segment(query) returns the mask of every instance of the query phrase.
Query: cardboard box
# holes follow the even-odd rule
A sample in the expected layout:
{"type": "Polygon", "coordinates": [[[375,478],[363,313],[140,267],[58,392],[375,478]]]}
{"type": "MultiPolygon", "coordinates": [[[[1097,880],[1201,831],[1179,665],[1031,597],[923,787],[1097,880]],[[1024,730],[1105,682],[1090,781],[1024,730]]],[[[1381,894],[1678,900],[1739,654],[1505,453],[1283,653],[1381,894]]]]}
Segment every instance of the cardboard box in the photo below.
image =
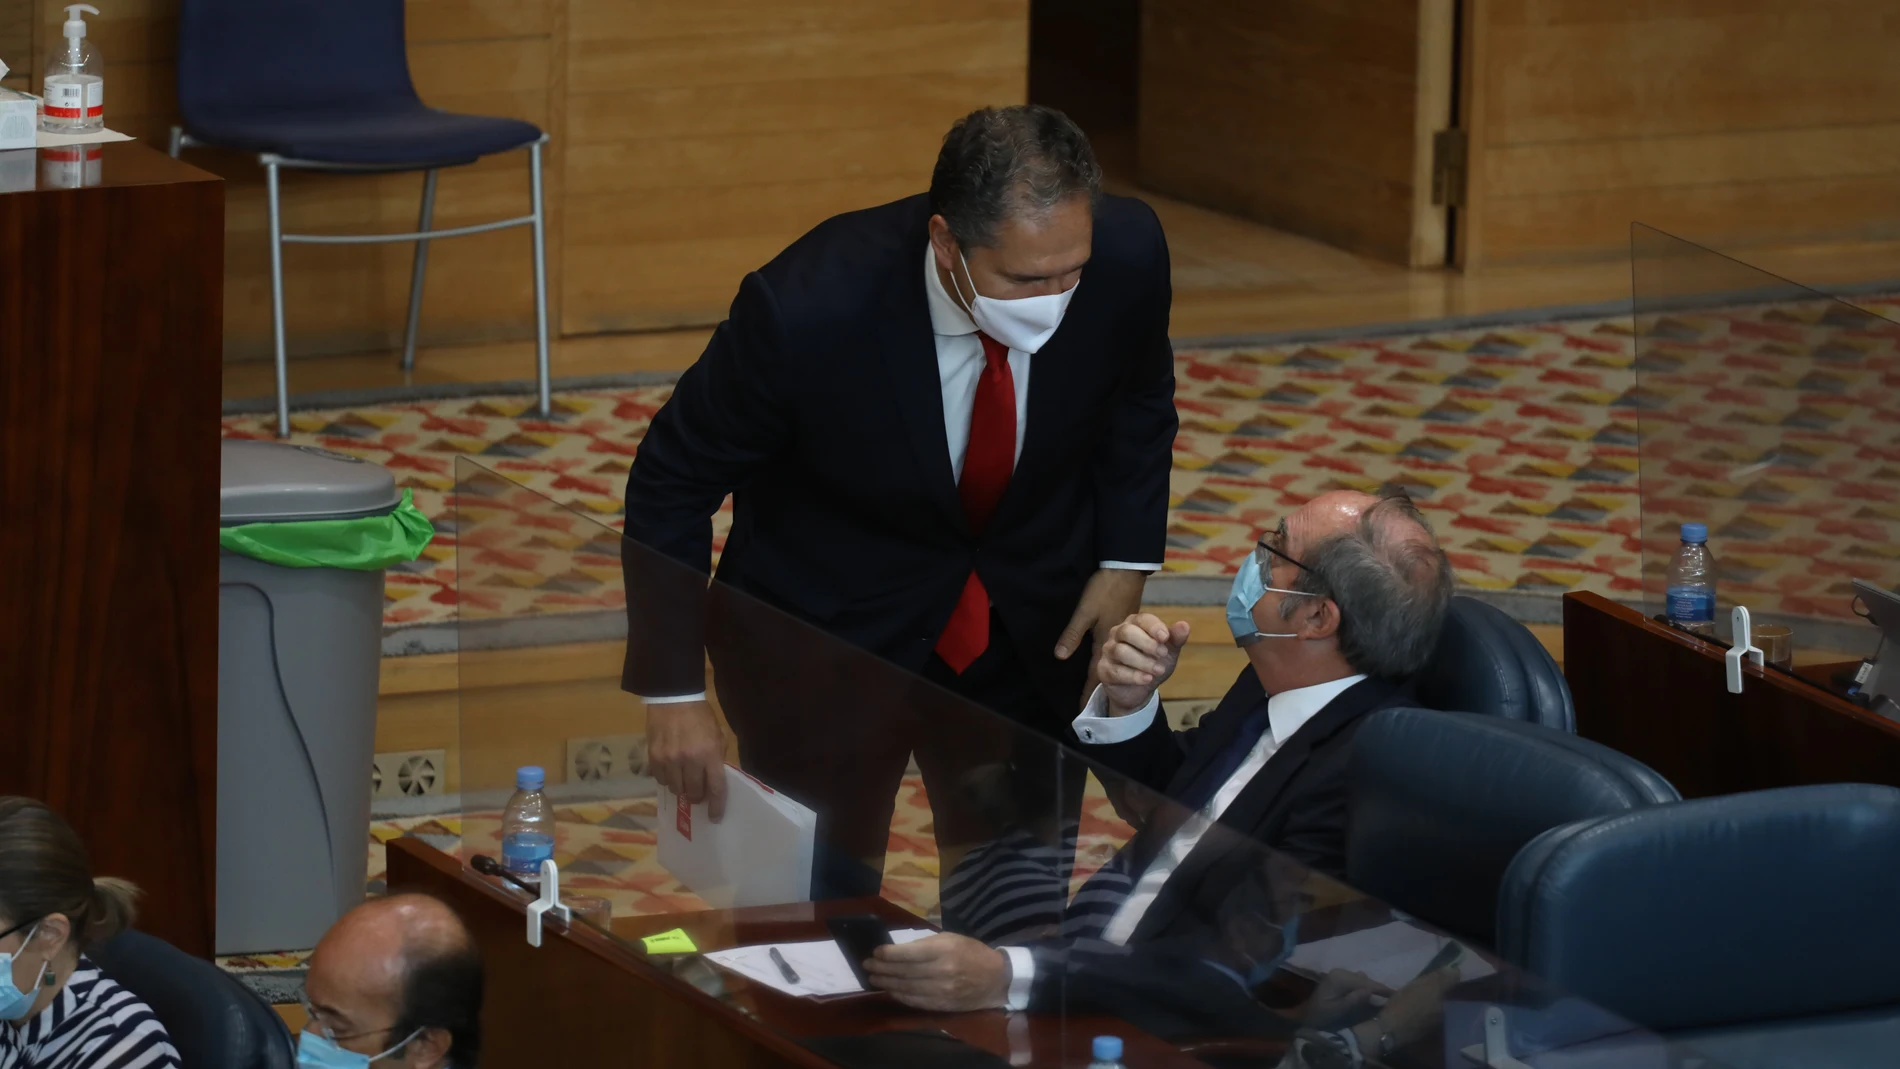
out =
{"type": "Polygon", "coordinates": [[[0,150],[5,150],[35,147],[38,122],[39,99],[31,95],[0,88],[0,150]]]}

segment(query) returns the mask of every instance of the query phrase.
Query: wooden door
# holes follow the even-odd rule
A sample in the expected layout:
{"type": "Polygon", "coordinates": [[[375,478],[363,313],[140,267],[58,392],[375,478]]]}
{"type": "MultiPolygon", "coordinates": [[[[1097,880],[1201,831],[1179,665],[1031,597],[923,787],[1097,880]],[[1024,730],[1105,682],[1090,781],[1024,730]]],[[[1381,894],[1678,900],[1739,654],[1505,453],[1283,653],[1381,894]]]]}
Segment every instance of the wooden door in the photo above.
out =
{"type": "Polygon", "coordinates": [[[1433,196],[1433,144],[1452,114],[1455,0],[1147,0],[1143,8],[1138,136],[1139,174],[1143,187],[1388,260],[1419,266],[1441,264],[1447,256],[1448,209],[1433,196]]]}

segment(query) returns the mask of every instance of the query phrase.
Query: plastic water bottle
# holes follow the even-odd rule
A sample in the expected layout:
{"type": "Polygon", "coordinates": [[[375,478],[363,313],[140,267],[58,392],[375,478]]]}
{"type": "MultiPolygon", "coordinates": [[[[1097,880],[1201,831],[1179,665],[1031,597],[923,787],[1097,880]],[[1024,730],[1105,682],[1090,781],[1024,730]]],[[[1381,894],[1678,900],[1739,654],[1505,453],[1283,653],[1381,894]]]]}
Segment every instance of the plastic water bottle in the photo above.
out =
{"type": "Polygon", "coordinates": [[[1707,547],[1707,525],[1700,523],[1683,523],[1680,530],[1681,544],[1669,567],[1667,575],[1667,618],[1674,627],[1705,637],[1715,638],[1716,582],[1715,561],[1707,547]]]}
{"type": "Polygon", "coordinates": [[[1123,1040],[1117,1036],[1094,1036],[1092,1043],[1092,1061],[1088,1069],[1126,1069],[1121,1060],[1123,1052],[1123,1040]]]}
{"type": "Polygon", "coordinates": [[[554,857],[555,835],[555,815],[543,792],[545,772],[540,766],[525,766],[518,769],[516,775],[516,790],[508,802],[502,816],[502,861],[506,871],[526,883],[538,885],[542,861],[554,857]]]}

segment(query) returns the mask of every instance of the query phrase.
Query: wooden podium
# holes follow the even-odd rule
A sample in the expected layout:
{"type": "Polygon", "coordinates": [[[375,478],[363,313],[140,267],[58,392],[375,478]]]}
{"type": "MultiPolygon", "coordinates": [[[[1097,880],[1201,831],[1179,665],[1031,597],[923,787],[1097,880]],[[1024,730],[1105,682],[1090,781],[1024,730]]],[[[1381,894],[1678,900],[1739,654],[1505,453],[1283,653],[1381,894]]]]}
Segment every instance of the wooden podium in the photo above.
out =
{"type": "Polygon", "coordinates": [[[1564,596],[1564,667],[1575,705],[1578,733],[1641,760],[1671,781],[1686,798],[1781,787],[1836,782],[1874,783],[1900,787],[1900,725],[1836,695],[1823,685],[1836,665],[1797,669],[1800,679],[1776,669],[1745,665],[1742,694],[1728,693],[1722,647],[1682,633],[1593,592],[1564,596]]]}
{"type": "Polygon", "coordinates": [[[137,142],[53,152],[0,151],[0,698],[8,729],[0,753],[0,792],[43,799],[72,823],[89,847],[95,873],[132,879],[146,891],[141,926],[194,954],[211,954],[215,871],[217,560],[224,191],[222,181],[137,142]]]}

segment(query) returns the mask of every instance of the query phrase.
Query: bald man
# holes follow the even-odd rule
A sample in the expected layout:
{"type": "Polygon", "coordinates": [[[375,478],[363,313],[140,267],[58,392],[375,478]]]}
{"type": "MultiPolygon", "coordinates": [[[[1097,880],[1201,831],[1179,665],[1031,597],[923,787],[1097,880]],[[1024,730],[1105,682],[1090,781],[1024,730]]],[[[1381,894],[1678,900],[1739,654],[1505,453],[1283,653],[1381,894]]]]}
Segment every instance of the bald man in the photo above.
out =
{"type": "MultiPolygon", "coordinates": [[[[1452,592],[1453,573],[1427,522],[1405,495],[1339,491],[1315,497],[1274,527],[1239,568],[1226,605],[1229,630],[1250,661],[1218,706],[1189,731],[1173,731],[1157,697],[1189,637],[1189,625],[1139,613],[1112,628],[1095,664],[1100,684],[1072,728],[1090,756],[1179,804],[1151,822],[1077,894],[1060,920],[1063,941],[995,949],[977,939],[949,934],[879,951],[867,968],[874,982],[910,1006],[949,1011],[992,1007],[1027,1008],[1098,959],[1085,946],[1101,946],[1108,960],[1127,957],[1124,947],[1207,939],[1208,907],[1247,879],[1248,852],[1235,849],[1233,837],[1202,839],[1217,822],[1321,873],[1344,878],[1347,819],[1346,769],[1351,740],[1360,722],[1377,710],[1413,703],[1408,681],[1432,656],[1452,592]]],[[[1066,900],[1066,876],[1032,877],[1033,859],[980,848],[964,858],[961,884],[984,891],[987,915],[971,925],[993,941],[1048,902],[1066,900]]]]}
{"type": "Polygon", "coordinates": [[[399,894],[367,901],[340,918],[319,943],[309,962],[303,1004],[310,1018],[299,1040],[299,1064],[306,1067],[382,1066],[409,1069],[475,1069],[479,1061],[483,971],[481,958],[460,918],[445,903],[425,895],[399,894]]]}

